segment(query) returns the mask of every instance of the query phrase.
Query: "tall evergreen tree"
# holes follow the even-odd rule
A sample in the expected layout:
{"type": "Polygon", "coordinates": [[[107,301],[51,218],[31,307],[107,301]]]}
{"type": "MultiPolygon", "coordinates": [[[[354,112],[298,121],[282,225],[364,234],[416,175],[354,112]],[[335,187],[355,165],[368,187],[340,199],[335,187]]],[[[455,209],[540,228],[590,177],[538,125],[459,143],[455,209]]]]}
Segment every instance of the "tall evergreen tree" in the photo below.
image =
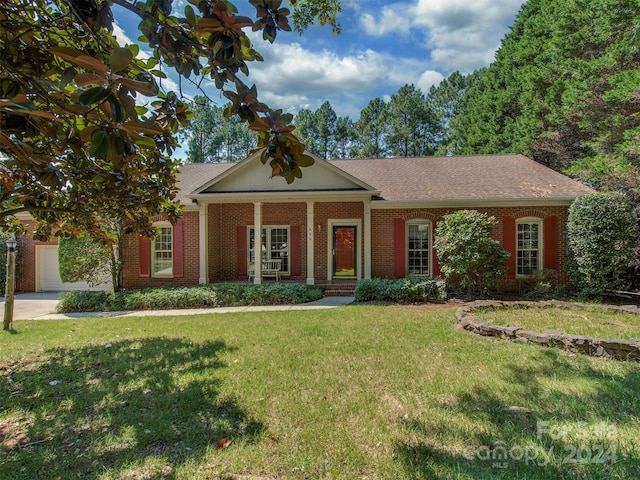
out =
{"type": "Polygon", "coordinates": [[[381,98],[377,97],[369,102],[369,104],[362,111],[359,119],[355,124],[356,140],[352,149],[351,155],[356,158],[378,158],[387,156],[387,147],[385,143],[385,137],[389,129],[388,118],[388,105],[381,98]]]}
{"type": "Polygon", "coordinates": [[[252,148],[255,148],[257,141],[257,135],[249,129],[236,118],[229,118],[224,115],[224,107],[215,106],[205,97],[199,96],[194,99],[192,107],[194,116],[190,125],[185,131],[185,135],[188,140],[187,162],[194,163],[232,162],[240,161],[247,156],[252,148]]]}
{"type": "Polygon", "coordinates": [[[432,107],[428,104],[424,94],[413,85],[407,85],[400,88],[398,92],[392,96],[388,105],[388,130],[385,136],[385,140],[389,155],[403,157],[433,155],[436,149],[437,123],[435,112],[432,107]]]}

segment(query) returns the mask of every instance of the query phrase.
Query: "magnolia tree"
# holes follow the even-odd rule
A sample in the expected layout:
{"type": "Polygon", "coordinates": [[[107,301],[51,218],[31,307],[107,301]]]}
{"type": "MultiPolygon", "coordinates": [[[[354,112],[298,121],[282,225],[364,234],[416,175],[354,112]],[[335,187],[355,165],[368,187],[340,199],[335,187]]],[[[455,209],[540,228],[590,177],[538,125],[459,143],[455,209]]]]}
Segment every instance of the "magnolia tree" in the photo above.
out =
{"type": "Polygon", "coordinates": [[[340,6],[338,0],[290,0],[293,12],[281,5],[281,0],[248,0],[255,9],[255,19],[239,15],[235,7],[227,0],[193,0],[180,12],[174,11],[171,0],[150,0],[146,2],[119,0],[0,0],[0,227],[24,234],[24,227],[14,215],[26,211],[35,219],[34,238],[47,239],[55,229],[57,235],[77,235],[84,231],[100,241],[113,244],[118,236],[108,227],[115,221],[123,231],[152,235],[151,216],[161,213],[174,222],[180,214],[175,197],[176,162],[171,159],[179,129],[187,125],[192,114],[179,94],[160,90],[159,81],[172,68],[181,78],[200,88],[206,78],[231,101],[225,115],[235,115],[258,134],[258,147],[273,176],[283,176],[289,183],[302,176],[302,169],[314,162],[293,133],[292,116],[272,109],[258,100],[256,87],[244,83],[250,62],[263,60],[248,38],[246,31],[261,31],[264,39],[273,43],[279,31],[291,31],[290,16],[295,30],[301,31],[316,19],[340,30],[335,18],[340,6]],[[133,14],[140,18],[138,43],[120,45],[113,34],[114,17],[133,14]]]}

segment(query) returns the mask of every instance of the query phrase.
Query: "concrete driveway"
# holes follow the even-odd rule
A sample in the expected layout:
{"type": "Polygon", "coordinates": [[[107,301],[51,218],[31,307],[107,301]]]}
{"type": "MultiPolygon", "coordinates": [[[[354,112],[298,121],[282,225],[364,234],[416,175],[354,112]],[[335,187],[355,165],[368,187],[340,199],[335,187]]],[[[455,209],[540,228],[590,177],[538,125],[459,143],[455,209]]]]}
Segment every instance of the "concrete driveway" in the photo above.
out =
{"type": "MultiPolygon", "coordinates": [[[[14,296],[14,312],[13,319],[17,320],[36,319],[40,317],[55,313],[55,307],[58,302],[58,298],[59,292],[41,292],[37,293],[19,293],[14,296]]],[[[0,296],[0,315],[3,315],[5,298],[0,296]]]]}

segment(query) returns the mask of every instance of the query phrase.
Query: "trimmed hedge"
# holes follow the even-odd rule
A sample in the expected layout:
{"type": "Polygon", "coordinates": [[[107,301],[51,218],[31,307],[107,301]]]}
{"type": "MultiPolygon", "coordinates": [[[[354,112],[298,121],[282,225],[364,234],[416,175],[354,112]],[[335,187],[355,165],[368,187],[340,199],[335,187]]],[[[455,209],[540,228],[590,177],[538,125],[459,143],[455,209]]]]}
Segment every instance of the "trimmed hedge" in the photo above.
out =
{"type": "Polygon", "coordinates": [[[301,284],[277,284],[255,285],[221,284],[212,284],[194,287],[160,288],[149,288],[141,290],[123,291],[114,293],[101,291],[73,291],[63,293],[56,309],[59,313],[110,311],[216,307],[246,305],[270,305],[303,303],[320,299],[323,295],[322,289],[301,284]]]}
{"type": "Polygon", "coordinates": [[[446,298],[445,284],[442,280],[420,279],[385,279],[375,278],[373,279],[365,279],[358,281],[355,291],[355,300],[359,302],[374,301],[388,302],[407,303],[441,302],[446,298]]]}

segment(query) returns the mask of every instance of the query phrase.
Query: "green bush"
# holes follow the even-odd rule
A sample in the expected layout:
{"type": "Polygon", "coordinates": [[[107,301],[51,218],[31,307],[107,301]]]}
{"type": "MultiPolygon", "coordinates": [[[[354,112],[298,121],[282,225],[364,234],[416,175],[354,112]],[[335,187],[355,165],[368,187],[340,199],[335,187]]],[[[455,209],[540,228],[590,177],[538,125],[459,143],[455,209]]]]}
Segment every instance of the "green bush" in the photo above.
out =
{"type": "Polygon", "coordinates": [[[637,226],[632,207],[624,195],[616,192],[587,194],[576,199],[570,207],[567,227],[569,259],[568,269],[572,284],[578,288],[583,296],[598,297],[606,292],[624,287],[622,276],[634,256],[634,248],[637,237],[637,226]]]}
{"type": "Polygon", "coordinates": [[[214,284],[195,287],[150,288],[112,293],[100,291],[75,291],[63,293],[57,307],[57,311],[66,313],[73,312],[113,311],[122,310],[143,310],[185,308],[197,308],[242,305],[266,305],[304,303],[322,298],[323,293],[321,288],[297,284],[242,285],[234,284],[214,284]]]}
{"type": "Polygon", "coordinates": [[[429,279],[385,279],[376,278],[372,279],[363,279],[358,282],[355,291],[355,300],[359,302],[374,301],[406,303],[438,302],[444,300],[446,294],[443,282],[429,279]]]}
{"type": "Polygon", "coordinates": [[[460,210],[442,217],[436,228],[436,238],[434,246],[440,266],[441,271],[451,285],[463,287],[470,293],[484,293],[489,289],[495,287],[499,278],[503,277],[506,271],[506,260],[510,254],[497,241],[490,237],[490,232],[497,222],[494,217],[472,210],[460,210]]]}

